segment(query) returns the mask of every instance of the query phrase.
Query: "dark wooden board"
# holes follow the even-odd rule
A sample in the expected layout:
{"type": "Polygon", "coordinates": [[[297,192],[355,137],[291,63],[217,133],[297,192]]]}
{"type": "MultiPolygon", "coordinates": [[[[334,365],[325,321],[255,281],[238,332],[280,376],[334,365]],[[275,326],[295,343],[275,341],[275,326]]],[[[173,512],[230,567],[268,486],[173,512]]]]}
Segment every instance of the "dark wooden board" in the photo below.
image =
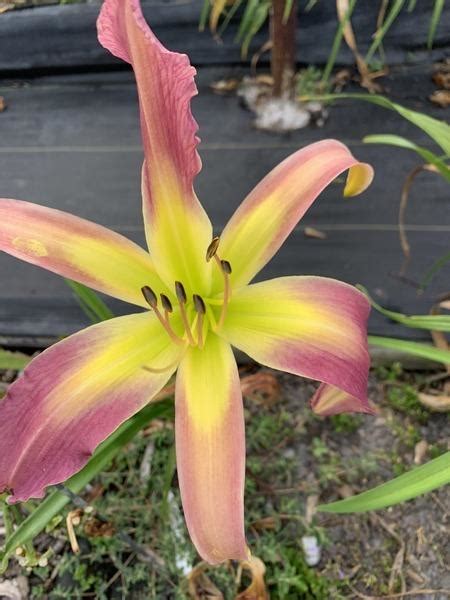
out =
{"type": "MultiPolygon", "coordinates": [[[[116,66],[120,62],[101,48],[96,39],[95,23],[99,8],[96,4],[71,4],[12,11],[0,15],[0,71],[105,66],[116,66]]],[[[198,25],[203,0],[193,0],[182,3],[150,1],[143,0],[144,13],[162,42],[172,49],[188,53],[193,63],[199,65],[240,63],[241,59],[239,46],[234,42],[237,24],[233,21],[221,41],[217,42],[208,31],[199,34],[198,25]]],[[[389,65],[443,58],[450,43],[450,9],[445,7],[436,33],[434,49],[431,54],[426,50],[426,41],[434,0],[421,0],[410,14],[405,7],[385,38],[386,59],[389,65]]],[[[297,59],[303,64],[324,64],[328,57],[336,30],[335,2],[317,2],[310,12],[301,11],[299,18],[297,59]]],[[[358,1],[353,19],[354,28],[362,51],[367,50],[376,27],[379,3],[372,0],[358,1]]],[[[351,53],[343,44],[337,63],[347,65],[355,63],[351,53]]],[[[268,33],[265,27],[255,38],[252,47],[256,51],[267,39],[268,33]]],[[[264,55],[262,61],[268,60],[264,55]]]]}
{"type": "MultiPolygon", "coordinates": [[[[209,89],[210,82],[229,74],[228,69],[199,69],[200,96],[195,100],[194,109],[200,128],[203,169],[196,182],[196,189],[219,232],[244,196],[269,170],[290,153],[312,141],[332,136],[348,143],[357,156],[372,163],[377,173],[374,183],[363,196],[353,199],[341,199],[341,184],[334,184],[324,192],[262,275],[269,277],[286,274],[315,274],[340,278],[351,283],[363,283],[387,307],[415,314],[427,311],[437,295],[448,288],[450,265],[445,268],[424,295],[419,296],[413,284],[397,277],[402,260],[398,238],[397,221],[398,204],[403,178],[417,163],[415,155],[404,150],[362,145],[361,137],[369,133],[396,132],[425,145],[428,140],[419,130],[399,118],[396,114],[365,103],[341,104],[331,110],[330,118],[323,129],[309,128],[287,136],[278,136],[256,131],[252,126],[250,113],[241,108],[236,97],[217,97],[209,89]],[[327,240],[316,240],[303,236],[306,224],[327,233],[327,240]]],[[[134,85],[129,73],[46,78],[19,87],[4,84],[0,89],[9,106],[0,116],[0,196],[21,198],[66,210],[108,226],[144,244],[140,206],[140,166],[142,160],[134,85]]],[[[0,337],[55,337],[69,333],[87,323],[62,279],[5,255],[0,255],[0,337]]],[[[432,174],[421,174],[413,188],[407,214],[408,232],[412,246],[412,258],[407,277],[414,282],[420,281],[434,260],[449,250],[450,218],[448,185],[432,174]]],[[[429,72],[403,69],[388,82],[396,99],[412,107],[423,108],[428,90],[429,72]]],[[[383,318],[375,314],[371,321],[371,331],[379,334],[428,335],[393,327],[383,318]]],[[[123,312],[131,308],[112,302],[114,309],[123,312]]],[[[434,115],[444,117],[445,113],[427,105],[434,115]]]]}

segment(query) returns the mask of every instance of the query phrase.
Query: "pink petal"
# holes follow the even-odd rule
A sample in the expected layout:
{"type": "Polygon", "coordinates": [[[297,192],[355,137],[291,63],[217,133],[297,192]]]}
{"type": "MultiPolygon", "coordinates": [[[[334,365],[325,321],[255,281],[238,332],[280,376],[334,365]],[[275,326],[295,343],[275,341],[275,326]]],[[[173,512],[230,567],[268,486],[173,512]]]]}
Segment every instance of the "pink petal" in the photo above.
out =
{"type": "MultiPolygon", "coordinates": [[[[329,139],[312,144],[298,151],[283,161],[258,184],[239,207],[232,217],[222,233],[220,247],[221,258],[228,260],[233,267],[232,280],[236,287],[247,284],[254,276],[274,255],[319,194],[341,173],[350,169],[344,196],[360,194],[370,183],[373,177],[373,169],[367,164],[358,162],[345,145],[335,140],[329,139]]],[[[215,287],[220,289],[220,278],[216,278],[215,287]]]]}
{"type": "Polygon", "coordinates": [[[259,362],[270,367],[321,381],[338,388],[356,399],[352,407],[358,403],[360,412],[370,412],[367,397],[367,382],[370,359],[368,353],[366,327],[370,306],[365,296],[354,287],[332,279],[317,277],[284,277],[251,285],[234,291],[222,333],[229,342],[259,362]]]}
{"type": "Polygon", "coordinates": [[[117,56],[132,65],[136,77],[139,95],[142,134],[145,154],[143,178],[144,213],[148,245],[158,269],[168,285],[172,285],[175,280],[180,280],[195,293],[209,286],[210,265],[206,266],[204,255],[213,235],[211,225],[193,190],[193,181],[202,166],[196,147],[199,141],[196,136],[197,126],[190,109],[190,100],[197,92],[194,80],[195,70],[190,64],[187,56],[169,51],[159,42],[146,23],[138,0],[105,0],[98,21],[99,42],[117,56]],[[192,265],[198,265],[199,261],[205,264],[205,269],[192,269],[192,265]]]}
{"type": "Polygon", "coordinates": [[[347,413],[360,412],[375,415],[377,411],[372,407],[370,403],[364,404],[357,398],[348,394],[336,387],[322,383],[310,401],[311,407],[314,413],[321,416],[328,416],[343,413],[347,413]]]}
{"type": "Polygon", "coordinates": [[[99,443],[112,433],[120,424],[139,410],[162,388],[176,368],[176,362],[179,357],[179,348],[171,343],[163,328],[151,313],[142,313],[113,319],[88,328],[54,345],[33,360],[18,380],[11,385],[5,398],[0,401],[0,492],[6,489],[12,492],[11,502],[25,500],[31,497],[42,497],[46,486],[64,481],[84,466],[99,443]],[[144,366],[157,369],[169,368],[159,374],[145,370],[144,366]]]}
{"type": "Polygon", "coordinates": [[[244,559],[249,557],[244,534],[243,503],[245,468],[245,441],[243,408],[237,366],[229,345],[210,333],[203,351],[192,347],[181,362],[176,383],[176,444],[178,476],[186,522],[192,540],[202,558],[213,565],[228,559],[244,559]]]}
{"type": "Polygon", "coordinates": [[[19,200],[0,199],[0,249],[18,258],[84,284],[97,290],[137,305],[147,306],[141,292],[141,286],[148,285],[160,289],[164,287],[154,268],[149,254],[128,239],[104,227],[61,211],[19,200]]]}

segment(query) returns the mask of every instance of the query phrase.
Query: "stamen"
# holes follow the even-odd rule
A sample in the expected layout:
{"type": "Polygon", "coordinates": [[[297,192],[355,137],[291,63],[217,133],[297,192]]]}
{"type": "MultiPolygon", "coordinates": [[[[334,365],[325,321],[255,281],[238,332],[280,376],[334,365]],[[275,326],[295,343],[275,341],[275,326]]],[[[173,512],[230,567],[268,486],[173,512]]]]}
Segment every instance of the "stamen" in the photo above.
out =
{"type": "Polygon", "coordinates": [[[213,257],[216,253],[220,242],[220,240],[219,236],[215,236],[212,240],[207,249],[206,254],[206,261],[209,262],[213,257]]]}
{"type": "Polygon", "coordinates": [[[166,295],[161,293],[160,296],[162,305],[166,313],[172,313],[173,311],[173,309],[172,304],[170,300],[166,295]]]}
{"type": "MultiPolygon", "coordinates": [[[[141,290],[145,300],[153,310],[156,316],[159,320],[173,342],[179,345],[183,345],[184,343],[182,339],[178,337],[170,325],[167,313],[164,318],[159,310],[157,305],[158,301],[157,297],[154,291],[148,286],[143,286],[141,290]]],[[[165,307],[164,301],[162,301],[163,306],[165,307]]],[[[169,302],[170,305],[170,300],[166,297],[169,302]]],[[[160,296],[164,296],[163,294],[160,296]]]]}
{"type": "Polygon", "coordinates": [[[187,297],[184,286],[181,282],[177,281],[175,283],[175,290],[177,298],[179,302],[180,308],[180,312],[183,323],[189,344],[195,347],[196,343],[192,334],[189,322],[186,311],[186,307],[187,297]]]}
{"type": "Polygon", "coordinates": [[[181,305],[182,304],[186,304],[187,300],[187,296],[185,290],[185,289],[182,283],[176,280],[175,285],[175,290],[177,298],[181,305]]]}
{"type": "Polygon", "coordinates": [[[221,260],[221,265],[223,272],[229,275],[233,272],[232,271],[231,264],[226,260],[221,260]]]}
{"type": "Polygon", "coordinates": [[[141,291],[144,297],[144,298],[151,308],[155,309],[157,306],[157,301],[158,303],[157,297],[155,293],[150,287],[146,285],[141,288],[141,291]]]}
{"type": "Polygon", "coordinates": [[[149,367],[145,365],[141,368],[152,373],[163,373],[173,368],[178,365],[180,359],[177,360],[162,368],[157,368],[149,367]]]}
{"type": "Polygon", "coordinates": [[[231,266],[229,262],[225,260],[221,260],[216,254],[214,258],[221,271],[223,275],[224,281],[224,288],[222,306],[220,315],[219,320],[217,325],[217,329],[220,329],[223,325],[227,313],[227,309],[231,296],[231,288],[230,283],[229,276],[232,272],[231,266]]]}
{"type": "Polygon", "coordinates": [[[197,313],[197,317],[198,317],[196,325],[197,331],[197,344],[199,348],[203,348],[204,344],[203,335],[203,328],[204,316],[206,312],[206,307],[204,302],[201,296],[194,294],[193,297],[194,306],[197,313]]]}

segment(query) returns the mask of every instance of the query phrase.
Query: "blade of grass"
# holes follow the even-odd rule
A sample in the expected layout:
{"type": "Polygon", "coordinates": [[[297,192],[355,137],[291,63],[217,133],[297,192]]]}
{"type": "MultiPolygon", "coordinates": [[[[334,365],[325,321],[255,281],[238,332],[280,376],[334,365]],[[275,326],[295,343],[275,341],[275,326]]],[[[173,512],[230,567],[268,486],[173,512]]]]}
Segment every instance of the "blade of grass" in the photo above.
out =
{"type": "Polygon", "coordinates": [[[285,5],[283,17],[283,24],[287,24],[292,8],[293,4],[293,0],[285,0],[285,5]]]}
{"type": "Polygon", "coordinates": [[[437,27],[439,23],[441,17],[445,2],[445,0],[435,0],[428,33],[427,43],[427,47],[430,51],[432,49],[437,27]]]}
{"type": "Polygon", "coordinates": [[[363,137],[363,143],[382,144],[392,145],[412,150],[418,154],[424,161],[435,166],[443,177],[450,182],[450,168],[445,164],[444,160],[431,151],[415,144],[406,138],[400,136],[389,134],[376,134],[363,137]]]}
{"type": "Polygon", "coordinates": [[[210,0],[204,0],[200,16],[199,23],[199,32],[203,32],[206,26],[206,22],[207,22],[211,7],[210,0]]]}
{"type": "Polygon", "coordinates": [[[112,318],[115,316],[112,312],[95,292],[89,288],[77,282],[68,279],[64,279],[72,290],[76,298],[82,309],[88,317],[93,323],[101,322],[112,318]]]}
{"type": "Polygon", "coordinates": [[[446,365],[450,364],[450,351],[440,349],[424,343],[408,341],[394,338],[390,338],[370,335],[368,337],[369,344],[380,347],[396,350],[424,358],[433,361],[442,363],[446,365]]]}
{"type": "Polygon", "coordinates": [[[356,0],[350,0],[348,9],[343,19],[339,21],[339,23],[333,42],[332,46],[325,68],[323,72],[321,84],[323,89],[327,89],[329,84],[329,79],[337,57],[343,37],[344,29],[349,20],[350,19],[356,4],[356,0]]]}
{"type": "MultiPolygon", "coordinates": [[[[172,404],[167,401],[148,405],[121,426],[106,440],[98,447],[93,456],[84,468],[68,480],[65,485],[74,494],[78,493],[110,463],[113,459],[137,434],[143,428],[153,419],[171,416],[173,411],[172,404]]],[[[42,531],[46,526],[69,502],[70,498],[59,491],[52,491],[40,504],[19,526],[6,541],[4,549],[0,554],[0,574],[6,570],[9,557],[15,552],[16,548],[31,540],[42,531]]]]}
{"type": "Polygon", "coordinates": [[[343,93],[339,94],[326,94],[318,96],[312,96],[308,99],[313,99],[325,101],[334,101],[340,99],[350,99],[367,101],[391,110],[395,111],[428,134],[442,149],[446,157],[450,155],[450,126],[445,122],[416,111],[408,109],[403,106],[393,102],[381,95],[372,94],[350,93],[343,93]]]}
{"type": "Polygon", "coordinates": [[[17,352],[13,352],[1,349],[0,350],[0,369],[6,369],[21,370],[31,361],[31,357],[27,355],[17,352]]]}
{"type": "Polygon", "coordinates": [[[420,284],[420,288],[423,292],[430,283],[434,277],[450,260],[450,252],[448,252],[435,261],[425,275],[421,283],[420,284]]]}
{"type": "Polygon", "coordinates": [[[410,316],[397,312],[386,309],[373,300],[366,289],[360,285],[355,286],[362,291],[368,298],[372,306],[379,312],[387,317],[408,327],[419,329],[423,329],[450,332],[450,316],[438,314],[439,315],[414,315],[410,316]]]}
{"type": "Polygon", "coordinates": [[[365,62],[370,63],[372,59],[374,54],[382,42],[385,36],[405,4],[405,0],[395,0],[386,18],[380,29],[377,30],[374,36],[374,40],[369,49],[367,53],[365,58],[365,62]]]}
{"type": "Polygon", "coordinates": [[[357,513],[380,509],[412,499],[444,485],[450,482],[450,451],[421,466],[416,467],[396,478],[363,493],[332,503],[318,506],[317,510],[324,512],[339,513],[357,513]]]}

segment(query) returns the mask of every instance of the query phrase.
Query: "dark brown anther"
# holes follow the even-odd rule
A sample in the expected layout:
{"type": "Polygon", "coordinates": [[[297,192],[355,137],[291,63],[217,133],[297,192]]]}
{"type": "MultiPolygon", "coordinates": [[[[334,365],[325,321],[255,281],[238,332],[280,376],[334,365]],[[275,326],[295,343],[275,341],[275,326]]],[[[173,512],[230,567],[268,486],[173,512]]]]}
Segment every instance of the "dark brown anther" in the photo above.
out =
{"type": "Polygon", "coordinates": [[[187,300],[187,296],[185,290],[185,289],[182,283],[176,280],[175,285],[175,290],[177,298],[181,305],[182,304],[186,304],[187,300]]]}
{"type": "Polygon", "coordinates": [[[220,240],[219,236],[215,236],[212,240],[207,249],[206,254],[206,261],[208,262],[213,258],[217,251],[220,241],[220,240]]]}
{"type": "Polygon", "coordinates": [[[221,260],[221,266],[224,273],[228,274],[228,275],[232,273],[232,271],[231,264],[226,260],[221,260]]]}
{"type": "Polygon", "coordinates": [[[160,296],[162,305],[165,311],[169,312],[167,313],[172,313],[173,311],[173,309],[172,304],[170,300],[166,295],[161,293],[160,296]]]}
{"type": "Polygon", "coordinates": [[[205,304],[201,296],[194,293],[193,298],[194,306],[197,313],[203,315],[206,313],[206,309],[205,304]]]}
{"type": "Polygon", "coordinates": [[[143,286],[141,289],[144,298],[151,308],[156,308],[157,306],[158,300],[156,295],[152,289],[148,286],[143,286]]]}

